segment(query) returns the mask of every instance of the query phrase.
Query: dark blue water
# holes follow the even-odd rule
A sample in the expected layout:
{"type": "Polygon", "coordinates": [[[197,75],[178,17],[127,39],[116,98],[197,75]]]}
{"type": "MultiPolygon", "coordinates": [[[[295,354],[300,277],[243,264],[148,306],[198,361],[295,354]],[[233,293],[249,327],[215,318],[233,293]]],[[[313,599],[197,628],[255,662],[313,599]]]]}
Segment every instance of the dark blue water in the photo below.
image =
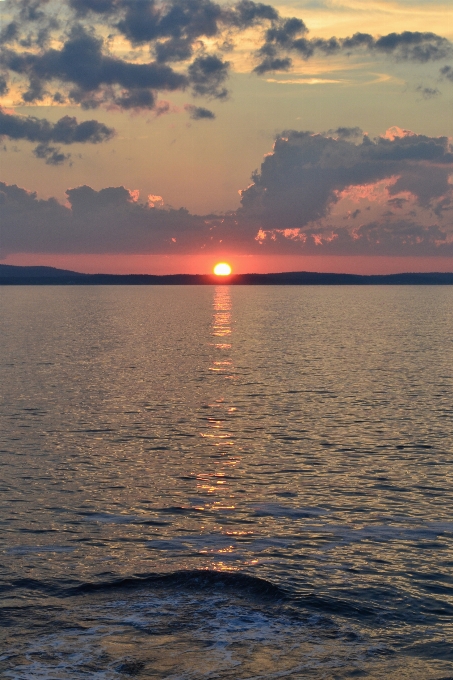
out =
{"type": "Polygon", "coordinates": [[[13,287],[0,289],[0,414],[1,514],[1,677],[17,679],[141,678],[198,679],[315,678],[438,679],[453,678],[453,289],[446,287],[218,287],[13,287]]]}

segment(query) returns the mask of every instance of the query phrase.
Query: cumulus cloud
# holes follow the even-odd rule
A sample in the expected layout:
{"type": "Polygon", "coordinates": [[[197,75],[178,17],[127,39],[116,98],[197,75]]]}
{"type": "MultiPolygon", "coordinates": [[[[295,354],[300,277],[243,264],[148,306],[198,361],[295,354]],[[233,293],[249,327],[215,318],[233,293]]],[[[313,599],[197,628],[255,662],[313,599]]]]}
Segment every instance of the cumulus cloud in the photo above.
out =
{"type": "Polygon", "coordinates": [[[343,138],[289,130],[276,139],[272,153],[266,156],[259,172],[254,173],[252,185],[242,192],[242,210],[244,214],[258,218],[268,229],[276,228],[283,223],[286,228],[302,228],[310,222],[326,217],[342,190],[349,186],[371,184],[386,178],[399,177],[391,192],[410,191],[420,203],[426,206],[449,190],[448,177],[452,170],[453,157],[447,137],[435,138],[399,131],[402,136],[394,136],[395,130],[387,137],[379,137],[373,140],[365,134],[360,144],[356,144],[343,138]]]}
{"type": "Polygon", "coordinates": [[[281,134],[275,142],[273,152],[265,157],[260,169],[252,175],[253,182],[242,194],[242,207],[237,214],[240,220],[260,226],[255,238],[267,251],[343,254],[437,254],[453,252],[453,227],[451,219],[453,204],[453,155],[448,138],[419,135],[394,127],[377,139],[371,139],[365,134],[358,144],[346,138],[290,130],[281,134]]]}
{"type": "Polygon", "coordinates": [[[11,252],[47,252],[51,253],[66,252],[78,253],[89,252],[99,253],[106,252],[177,252],[182,249],[201,248],[209,233],[209,228],[202,218],[191,215],[185,210],[166,210],[153,207],[154,201],[144,204],[137,201],[137,194],[122,187],[110,187],[96,191],[87,185],[67,190],[67,205],[62,205],[54,199],[40,200],[35,193],[0,182],[0,208],[2,215],[2,256],[11,252]]]}
{"type": "MultiPolygon", "coordinates": [[[[395,59],[422,63],[444,59],[452,55],[452,44],[445,38],[430,32],[405,32],[378,36],[360,32],[346,38],[311,38],[306,24],[299,18],[281,16],[271,5],[250,0],[242,0],[230,5],[207,0],[66,0],[58,3],[42,0],[6,0],[0,4],[7,17],[0,34],[0,94],[6,92],[9,77],[22,84],[21,96],[24,102],[33,103],[52,98],[56,103],[69,102],[87,108],[113,105],[125,110],[148,110],[156,108],[158,92],[170,92],[190,89],[195,96],[226,99],[228,93],[226,82],[232,65],[222,57],[226,48],[232,49],[244,31],[254,30],[256,47],[250,55],[256,74],[290,69],[294,55],[307,60],[316,54],[329,58],[338,54],[366,53],[367,58],[378,59],[387,56],[395,59]],[[120,43],[124,46],[120,51],[114,46],[120,43]]],[[[442,69],[443,78],[450,78],[449,65],[442,69]]]]}
{"type": "Polygon", "coordinates": [[[0,208],[2,215],[2,254],[14,252],[114,252],[195,253],[227,248],[231,252],[301,253],[312,254],[453,255],[453,154],[447,137],[428,137],[394,127],[380,137],[371,140],[366,134],[359,138],[357,129],[337,128],[331,135],[289,130],[277,137],[272,152],[266,155],[250,186],[242,191],[241,207],[236,211],[218,215],[192,215],[188,210],[164,208],[162,197],[150,195],[142,202],[137,192],[121,187],[110,187],[96,191],[87,185],[67,190],[67,206],[53,199],[40,200],[35,193],[0,183],[0,208]]]}

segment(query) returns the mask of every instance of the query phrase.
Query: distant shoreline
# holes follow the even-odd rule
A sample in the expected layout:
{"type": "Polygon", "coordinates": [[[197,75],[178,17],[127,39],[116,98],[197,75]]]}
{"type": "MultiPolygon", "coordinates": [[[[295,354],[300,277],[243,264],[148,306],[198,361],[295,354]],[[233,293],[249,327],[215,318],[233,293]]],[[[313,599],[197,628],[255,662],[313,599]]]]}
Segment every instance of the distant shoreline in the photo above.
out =
{"type": "Polygon", "coordinates": [[[179,274],[165,275],[128,274],[124,275],[104,274],[87,274],[48,267],[26,267],[0,264],[0,286],[41,285],[62,285],[66,286],[95,285],[453,285],[453,272],[405,273],[378,275],[366,275],[308,272],[289,272],[262,274],[235,274],[225,277],[216,276],[212,274],[204,275],[179,274]]]}

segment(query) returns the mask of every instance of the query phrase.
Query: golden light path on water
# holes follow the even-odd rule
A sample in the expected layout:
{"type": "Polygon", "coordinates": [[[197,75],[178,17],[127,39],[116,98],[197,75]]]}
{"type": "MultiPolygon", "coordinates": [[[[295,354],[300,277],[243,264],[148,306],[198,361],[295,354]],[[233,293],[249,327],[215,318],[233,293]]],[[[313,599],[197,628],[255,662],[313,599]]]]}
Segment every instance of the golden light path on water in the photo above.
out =
{"type": "MultiPolygon", "coordinates": [[[[239,461],[232,453],[234,442],[232,436],[225,428],[226,415],[237,409],[226,401],[224,395],[220,392],[212,406],[216,409],[216,413],[208,417],[209,431],[200,435],[211,440],[219,454],[219,469],[214,475],[214,481],[212,473],[198,475],[197,487],[200,492],[213,496],[213,502],[204,505],[202,509],[213,508],[220,510],[234,510],[235,506],[227,503],[228,491],[225,486],[230,475],[228,471],[236,466],[239,461]],[[220,490],[225,498],[221,500],[215,500],[220,490]]],[[[221,378],[230,380],[234,378],[231,354],[232,316],[232,304],[229,286],[217,286],[214,293],[212,322],[211,329],[211,345],[216,352],[209,370],[221,378]]],[[[213,550],[206,549],[201,552],[228,553],[234,551],[234,544],[213,550]]],[[[212,565],[218,570],[230,570],[231,566],[217,559],[216,563],[212,565]]],[[[223,263],[231,271],[229,264],[223,263]]]]}
{"type": "Polygon", "coordinates": [[[5,287],[0,324],[0,444],[3,504],[1,521],[11,529],[2,536],[2,621],[8,624],[0,628],[0,676],[14,680],[69,680],[139,678],[202,680],[369,678],[376,680],[436,680],[452,678],[453,598],[450,573],[453,560],[452,484],[453,292],[449,286],[232,286],[228,277],[219,277],[213,286],[104,286],[5,287]]]}

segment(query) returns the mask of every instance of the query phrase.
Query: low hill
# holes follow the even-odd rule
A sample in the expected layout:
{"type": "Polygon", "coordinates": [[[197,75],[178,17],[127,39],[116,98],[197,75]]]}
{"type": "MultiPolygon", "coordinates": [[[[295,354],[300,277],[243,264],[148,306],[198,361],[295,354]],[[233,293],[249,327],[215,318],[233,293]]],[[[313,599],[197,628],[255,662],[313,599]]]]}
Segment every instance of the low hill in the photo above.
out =
{"type": "Polygon", "coordinates": [[[0,265],[0,285],[217,285],[221,284],[238,285],[453,285],[453,273],[404,273],[384,275],[363,275],[309,272],[290,272],[263,274],[239,274],[226,277],[218,277],[214,275],[191,275],[187,274],[167,275],[138,275],[86,274],[48,267],[34,267],[6,265],[0,265]]]}

